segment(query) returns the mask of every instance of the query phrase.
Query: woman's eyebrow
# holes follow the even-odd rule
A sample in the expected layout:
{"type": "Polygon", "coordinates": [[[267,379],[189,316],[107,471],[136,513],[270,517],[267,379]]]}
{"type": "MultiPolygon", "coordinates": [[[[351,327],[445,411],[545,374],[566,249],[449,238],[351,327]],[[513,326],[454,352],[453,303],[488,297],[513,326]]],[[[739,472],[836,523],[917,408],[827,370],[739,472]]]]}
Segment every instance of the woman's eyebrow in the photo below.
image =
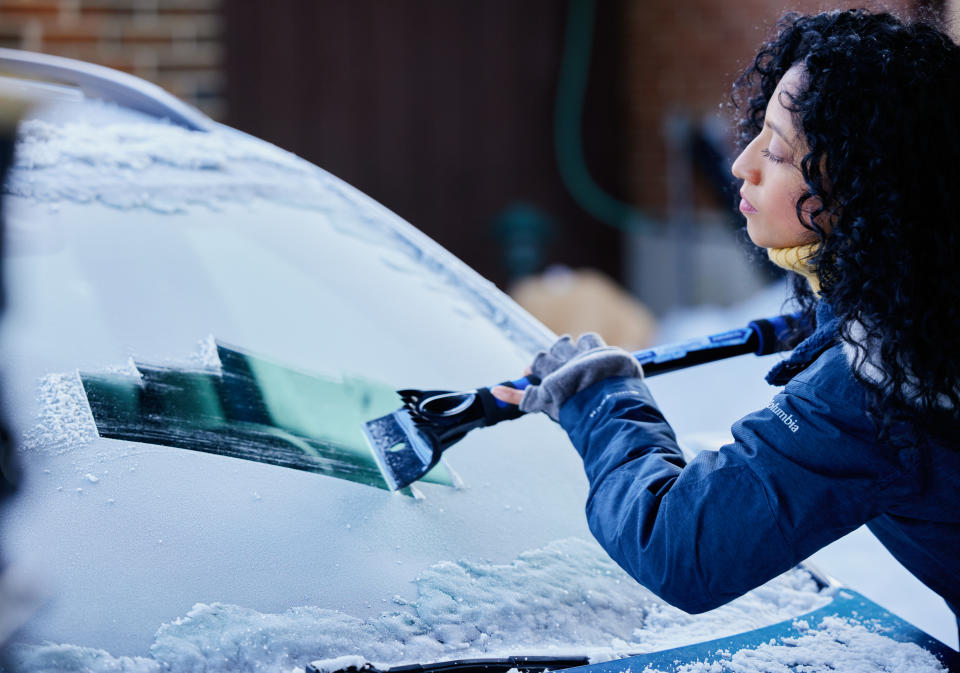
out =
{"type": "Polygon", "coordinates": [[[787,143],[792,146],[792,142],[788,138],[786,134],[776,125],[765,118],[765,124],[768,126],[787,143]]]}

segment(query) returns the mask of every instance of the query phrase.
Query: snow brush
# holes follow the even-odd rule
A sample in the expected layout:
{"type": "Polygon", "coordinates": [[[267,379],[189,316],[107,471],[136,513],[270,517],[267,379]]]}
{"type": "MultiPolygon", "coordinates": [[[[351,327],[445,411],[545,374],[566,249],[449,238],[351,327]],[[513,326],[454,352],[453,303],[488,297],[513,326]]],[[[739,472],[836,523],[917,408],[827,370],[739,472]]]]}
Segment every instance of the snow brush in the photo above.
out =
{"type": "MultiPolygon", "coordinates": [[[[443,452],[475,428],[487,427],[525,415],[517,406],[494,398],[488,386],[470,391],[414,390],[406,389],[397,391],[403,402],[403,407],[388,415],[366,422],[363,431],[385,480],[391,490],[399,490],[418,480],[437,464],[443,452]]],[[[798,313],[752,321],[745,327],[678,343],[665,345],[632,353],[642,366],[645,376],[651,376],[744,354],[767,355],[789,349],[784,339],[802,324],[798,313]]],[[[521,390],[539,383],[537,377],[531,375],[497,384],[521,390]]]]}

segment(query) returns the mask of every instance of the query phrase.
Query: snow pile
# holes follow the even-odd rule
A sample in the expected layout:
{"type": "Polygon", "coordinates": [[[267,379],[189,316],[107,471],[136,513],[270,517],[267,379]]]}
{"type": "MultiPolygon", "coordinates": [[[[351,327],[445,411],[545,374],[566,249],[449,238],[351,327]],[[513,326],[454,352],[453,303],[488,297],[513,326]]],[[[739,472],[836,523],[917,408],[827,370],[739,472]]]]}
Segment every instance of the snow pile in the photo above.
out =
{"type": "Polygon", "coordinates": [[[277,199],[296,205],[319,193],[314,186],[327,175],[288,152],[234,132],[201,132],[166,124],[128,123],[99,126],[83,123],[56,124],[40,120],[30,120],[21,123],[14,167],[5,187],[8,193],[51,203],[67,200],[84,203],[98,201],[117,208],[145,208],[159,212],[184,212],[191,206],[201,205],[215,210],[219,204],[234,202],[246,203],[258,197],[277,199]]]}
{"type": "Polygon", "coordinates": [[[359,670],[370,667],[364,658],[359,656],[352,656],[351,655],[331,659],[319,660],[310,663],[320,673],[335,673],[338,671],[359,670]]]}
{"type": "MultiPolygon", "coordinates": [[[[683,665],[670,669],[672,673],[767,673],[797,671],[808,673],[831,673],[838,670],[847,673],[947,673],[945,669],[932,654],[913,643],[902,643],[871,631],[863,625],[843,618],[825,617],[816,628],[812,629],[802,621],[794,625],[806,632],[801,636],[763,644],[755,648],[743,649],[732,654],[726,653],[720,660],[683,665]]],[[[657,669],[647,667],[641,673],[665,673],[657,669]]]]}
{"type": "Polygon", "coordinates": [[[164,671],[287,671],[316,660],[350,656],[360,657],[381,667],[454,658],[523,655],[584,655],[599,660],[674,647],[754,629],[814,610],[830,601],[805,571],[793,570],[726,606],[701,615],[689,615],[667,605],[629,578],[593,543],[572,539],[556,541],[543,549],[523,553],[510,564],[443,561],[416,578],[417,598],[411,602],[394,596],[391,609],[366,619],[319,607],[297,607],[274,614],[229,604],[196,604],[186,616],[159,627],[148,658],[116,658],[100,650],[64,645],[17,645],[13,650],[16,671],[164,671]]]}
{"type": "Polygon", "coordinates": [[[25,432],[18,448],[22,451],[29,451],[58,455],[87,444],[98,437],[96,425],[88,404],[78,371],[68,373],[56,373],[45,376],[40,380],[38,393],[40,408],[36,425],[25,432]]]}
{"type": "Polygon", "coordinates": [[[222,367],[216,342],[215,336],[211,334],[198,342],[198,348],[196,352],[190,355],[189,361],[194,365],[202,369],[213,371],[221,371],[222,367]]]}
{"type": "MultiPolygon", "coordinates": [[[[24,452],[34,452],[51,455],[61,455],[88,444],[99,436],[95,420],[89,405],[79,370],[66,373],[51,373],[39,379],[37,397],[39,408],[36,424],[24,432],[17,449],[24,452]]],[[[105,368],[103,372],[127,377],[139,381],[140,375],[132,358],[123,365],[105,368]]],[[[198,358],[210,358],[202,350],[198,358]]]]}

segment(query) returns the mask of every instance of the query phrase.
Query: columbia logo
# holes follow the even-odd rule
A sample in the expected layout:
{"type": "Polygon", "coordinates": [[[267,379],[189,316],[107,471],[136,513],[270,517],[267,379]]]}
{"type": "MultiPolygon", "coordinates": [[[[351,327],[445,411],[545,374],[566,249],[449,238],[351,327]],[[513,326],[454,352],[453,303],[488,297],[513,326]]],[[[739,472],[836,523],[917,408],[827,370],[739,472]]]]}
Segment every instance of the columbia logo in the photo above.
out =
{"type": "Polygon", "coordinates": [[[643,399],[642,395],[637,391],[633,390],[625,390],[627,391],[622,391],[606,394],[597,406],[589,413],[588,418],[593,419],[600,411],[608,401],[617,399],[623,397],[630,397],[643,399]]]}
{"type": "Polygon", "coordinates": [[[793,416],[782,409],[779,406],[776,402],[771,402],[767,405],[767,409],[771,410],[791,431],[795,433],[800,429],[798,423],[794,420],[793,416]]]}

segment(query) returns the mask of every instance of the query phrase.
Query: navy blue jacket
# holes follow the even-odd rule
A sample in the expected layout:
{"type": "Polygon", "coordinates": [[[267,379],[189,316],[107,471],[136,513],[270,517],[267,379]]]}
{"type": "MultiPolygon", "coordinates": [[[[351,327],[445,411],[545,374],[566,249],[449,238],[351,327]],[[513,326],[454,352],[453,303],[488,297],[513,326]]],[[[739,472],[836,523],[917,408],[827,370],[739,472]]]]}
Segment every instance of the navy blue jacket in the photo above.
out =
{"type": "Polygon", "coordinates": [[[865,523],[898,560],[958,612],[960,596],[960,451],[946,446],[919,446],[909,428],[900,428],[889,442],[877,442],[875,427],[865,412],[865,389],[855,380],[837,336],[837,322],[827,304],[820,302],[816,330],[770,373],[768,380],[784,387],[765,408],[738,420],[732,427],[734,442],[716,451],[703,451],[686,465],[673,432],[641,379],[608,378],[576,394],[561,407],[559,420],[583,459],[590,486],[586,509],[590,529],[612,558],[643,585],[686,612],[702,612],[724,604],[790,568],[824,546],[865,523]]]}

